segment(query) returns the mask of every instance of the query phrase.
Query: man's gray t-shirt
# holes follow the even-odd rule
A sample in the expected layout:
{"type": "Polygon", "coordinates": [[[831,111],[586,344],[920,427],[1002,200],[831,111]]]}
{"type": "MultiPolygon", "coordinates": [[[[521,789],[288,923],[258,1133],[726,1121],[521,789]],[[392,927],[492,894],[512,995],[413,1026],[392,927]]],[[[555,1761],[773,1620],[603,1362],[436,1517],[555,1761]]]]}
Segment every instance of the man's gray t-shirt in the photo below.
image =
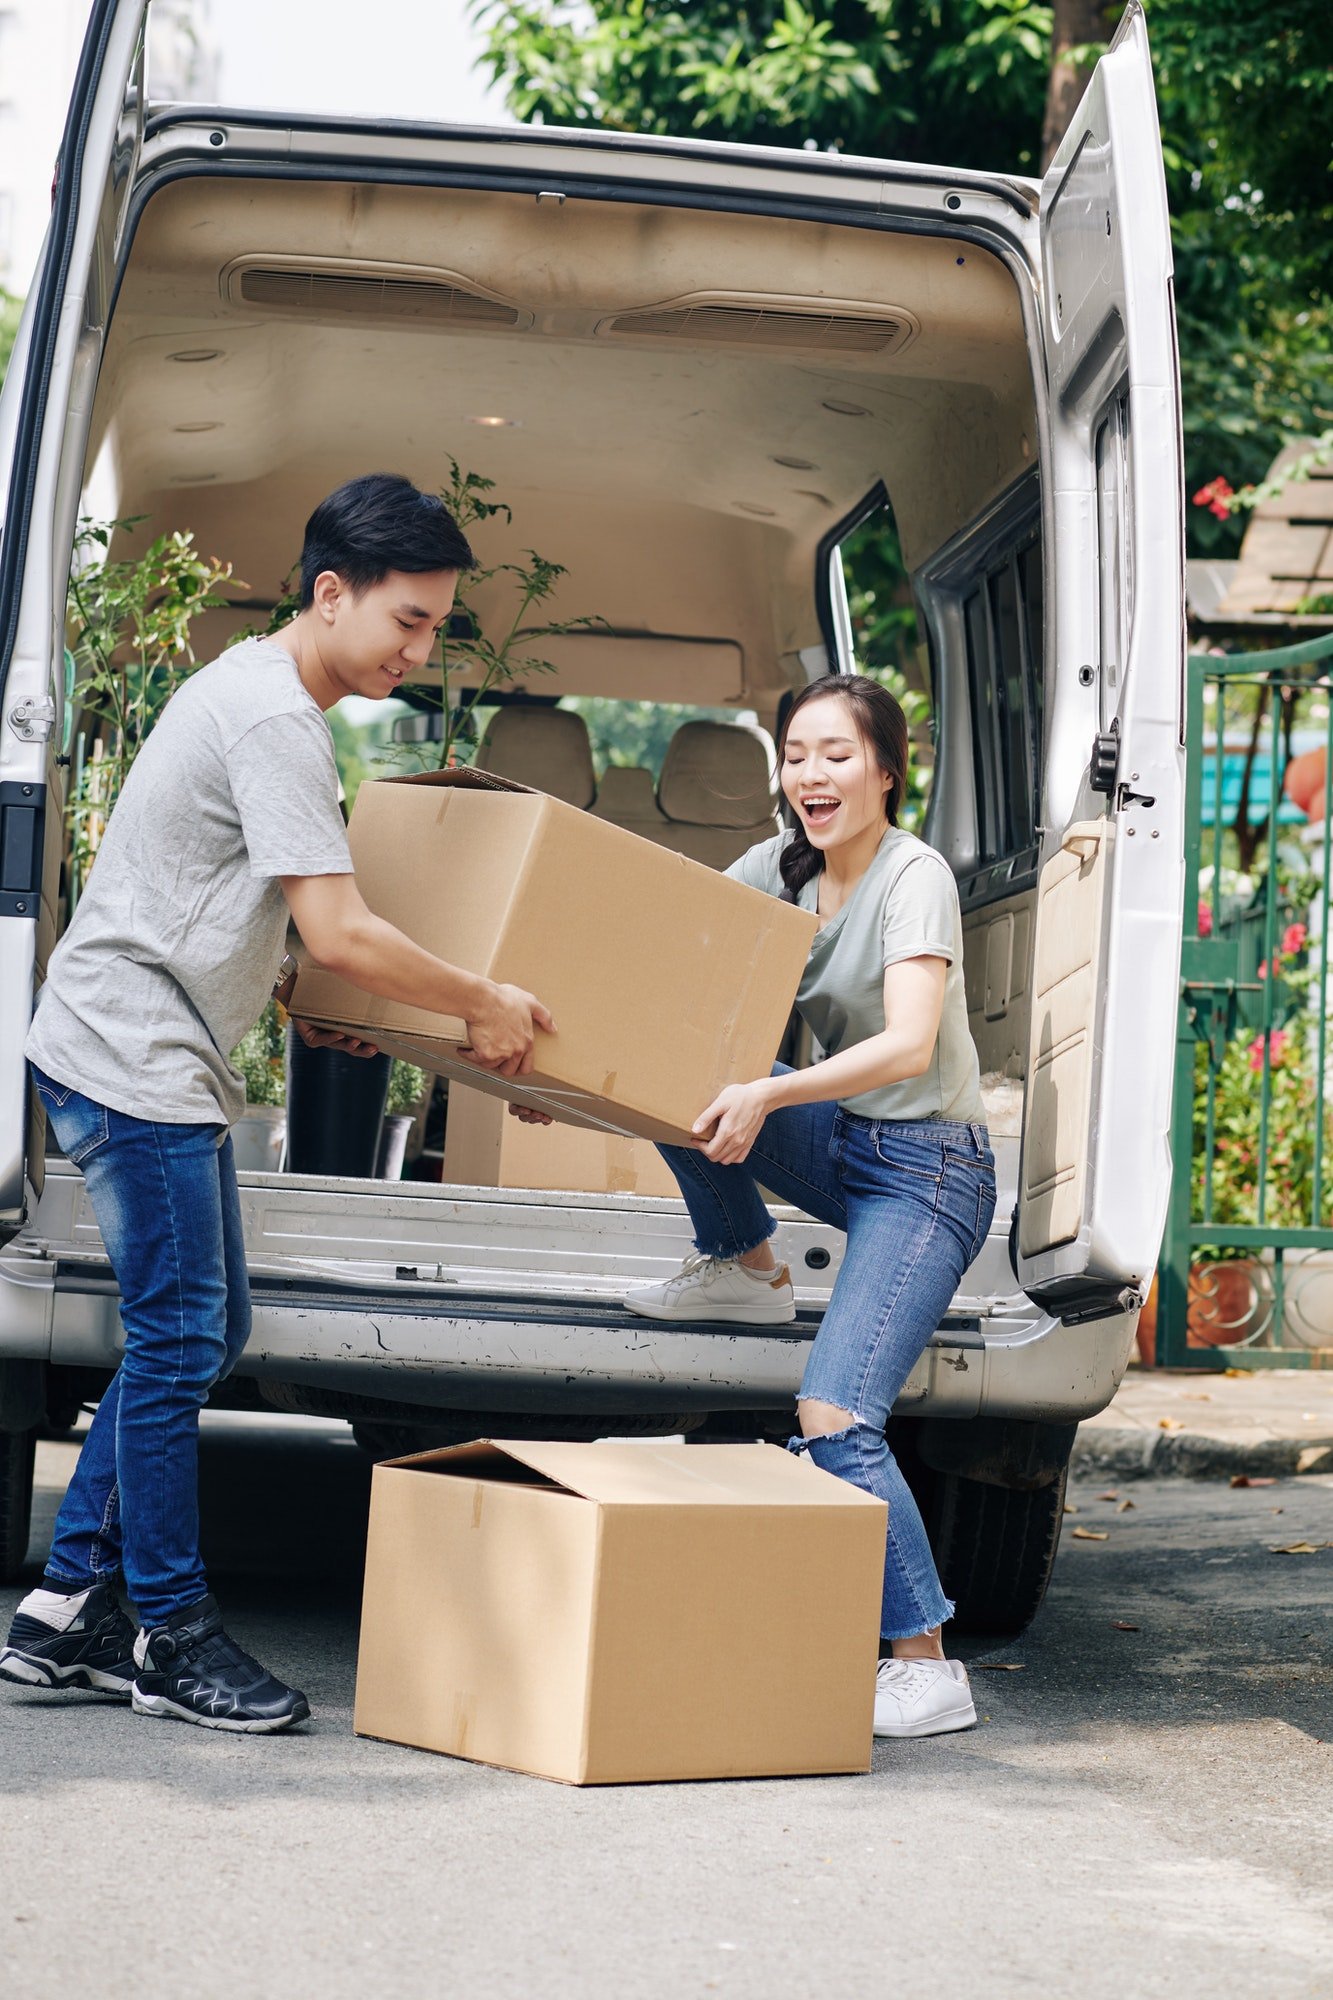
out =
{"type": "Polygon", "coordinates": [[[288,913],[278,877],[352,873],[330,729],[288,652],[273,640],[252,640],[233,647],[178,688],[136,759],[110,820],[72,921],[52,956],[26,1047],[27,1057],[55,1080],[123,1113],[153,1122],[234,1124],[245,1108],[244,1084],[227,1057],[264,1009],[283,957],[288,913]]]}
{"type": "MultiPolygon", "coordinates": [[[[930,1119],[984,1124],[977,1052],[969,1029],[964,985],[961,913],[955,877],[944,857],[904,829],[889,828],[851,898],[816,934],[795,1004],[824,1052],[832,1056],[885,1031],[884,974],[888,966],[918,956],[940,956],[948,961],[940,1026],[929,1066],[921,1075],[840,1101],[844,1109],[868,1118],[898,1121],[930,1119]]],[[[776,897],[784,891],[778,860],[791,835],[788,831],[752,848],[726,871],[733,878],[776,897]]],[[[819,880],[817,874],[799,891],[797,906],[816,912],[819,880]]]]}

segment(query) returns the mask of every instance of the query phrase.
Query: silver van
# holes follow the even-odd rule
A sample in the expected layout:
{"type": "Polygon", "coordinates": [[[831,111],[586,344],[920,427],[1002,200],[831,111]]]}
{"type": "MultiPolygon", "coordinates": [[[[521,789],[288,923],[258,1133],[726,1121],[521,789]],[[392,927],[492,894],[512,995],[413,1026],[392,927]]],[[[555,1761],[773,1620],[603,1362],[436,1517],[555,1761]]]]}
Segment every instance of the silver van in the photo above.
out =
{"type": "MultiPolygon", "coordinates": [[[[794,688],[855,664],[842,552],[889,496],[928,646],[935,764],[924,834],[954,866],[964,913],[967,987],[1001,1175],[996,1226],[891,1419],[966,1627],[1016,1630],[1040,1603],[1058,1538],[1065,1470],[1077,1421],[1108,1403],[1126,1366],[1164,1222],[1183,873],[1183,530],[1180,420],[1166,195],[1144,17],[1132,0],[1047,177],[555,129],[471,130],[145,103],[142,0],[95,0],[66,130],[49,234],[0,402],[0,814],[0,1575],[24,1561],[35,1431],[101,1390],[121,1339],[115,1287],[77,1169],[41,1149],[21,1048],[62,907],[63,602],[77,517],[146,517],[147,533],[187,527],[263,592],[295,556],[309,506],[347,475],[384,466],[436,485],[447,453],[497,480],[521,542],[565,565],[555,615],[599,614],[600,626],[559,640],[536,712],[567,717],[580,697],[751,715],[772,736],[794,688]]],[[[798,1324],[780,1330],[650,1325],[619,1308],[623,1287],[674,1266],[689,1245],[683,1205],[673,1199],[255,1173],[242,1175],[256,1330],[227,1396],[235,1406],[348,1418],[372,1448],[429,1436],[780,1435],[842,1248],[836,1232],[780,1210],[781,1250],[797,1275],[798,1324]]],[[[607,786],[602,812],[720,862],[760,833],[671,798],[666,767],[607,786]]],[[[244,603],[202,636],[204,658],[255,612],[244,603]]]]}

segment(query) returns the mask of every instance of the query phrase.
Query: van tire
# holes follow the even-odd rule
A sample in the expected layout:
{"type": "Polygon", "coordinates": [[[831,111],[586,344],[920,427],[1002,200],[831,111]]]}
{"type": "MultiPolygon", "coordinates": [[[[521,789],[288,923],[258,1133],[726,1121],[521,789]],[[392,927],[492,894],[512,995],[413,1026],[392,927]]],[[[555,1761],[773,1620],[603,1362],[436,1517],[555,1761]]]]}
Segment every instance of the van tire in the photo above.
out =
{"type": "Polygon", "coordinates": [[[0,1585],[10,1585],[17,1580],[26,1560],[31,1527],[36,1431],[32,1429],[22,1432],[0,1432],[0,1585]]]}
{"type": "Polygon", "coordinates": [[[1016,1636],[1031,1623],[1046,1593],[1059,1543],[1068,1470],[1066,1464],[1053,1480],[1030,1491],[979,1482],[957,1473],[931,1474],[927,1522],[933,1551],[945,1593],[957,1603],[953,1627],[961,1633],[987,1637],[1016,1636]]]}

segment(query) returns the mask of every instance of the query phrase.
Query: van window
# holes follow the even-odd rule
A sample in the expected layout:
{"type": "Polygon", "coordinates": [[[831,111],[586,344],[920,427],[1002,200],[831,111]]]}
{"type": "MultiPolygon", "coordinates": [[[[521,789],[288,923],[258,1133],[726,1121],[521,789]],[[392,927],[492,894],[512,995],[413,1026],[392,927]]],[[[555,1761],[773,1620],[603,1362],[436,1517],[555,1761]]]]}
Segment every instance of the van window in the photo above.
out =
{"type": "Polygon", "coordinates": [[[1042,603],[1040,550],[1036,538],[996,561],[973,581],[963,597],[963,605],[979,850],[978,861],[981,866],[1022,853],[1036,845],[1042,721],[1042,603]]]}
{"type": "Polygon", "coordinates": [[[1132,605],[1133,577],[1126,513],[1129,484],[1129,431],[1127,402],[1122,396],[1111,405],[1097,431],[1095,445],[1097,500],[1099,603],[1099,706],[1101,731],[1106,732],[1118,711],[1132,605]]]}
{"type": "Polygon", "coordinates": [[[934,704],[929,656],[891,505],[881,492],[880,503],[857,520],[837,549],[844,581],[851,640],[851,656],[840,663],[846,668],[876,680],[898,699],[905,712],[910,734],[909,786],[899,823],[919,833],[931,792],[935,762],[934,704]]]}

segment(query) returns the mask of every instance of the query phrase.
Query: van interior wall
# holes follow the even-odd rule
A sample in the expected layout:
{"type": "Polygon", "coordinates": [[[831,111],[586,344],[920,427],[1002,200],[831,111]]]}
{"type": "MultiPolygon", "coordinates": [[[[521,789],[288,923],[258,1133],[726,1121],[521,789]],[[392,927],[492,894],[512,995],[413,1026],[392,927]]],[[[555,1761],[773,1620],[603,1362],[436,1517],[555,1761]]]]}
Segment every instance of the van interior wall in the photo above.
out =
{"type": "MultiPolygon", "coordinates": [[[[554,619],[594,615],[623,630],[727,641],[740,649],[744,697],[766,709],[801,673],[796,654],[820,641],[813,587],[816,549],[827,532],[881,479],[891,493],[909,567],[914,567],[1032,463],[1036,438],[1031,376],[1014,282],[997,258],[956,241],[771,217],[479,191],[199,177],[170,185],[152,199],[138,225],[96,396],[87,500],[92,512],[146,517],[135,537],[187,526],[266,602],[297,555],[305,517],[322,494],[355,472],[387,466],[438,487],[449,455],[490,479],[514,512],[512,531],[492,523],[476,537],[486,555],[533,547],[568,571],[547,609],[554,619]]],[[[206,656],[251,612],[199,631],[206,656]]],[[[625,694],[670,700],[669,688],[636,681],[627,658],[625,694]]],[[[609,693],[606,651],[589,648],[598,670],[584,692],[609,693]]],[[[499,621],[500,586],[477,608],[499,621]]]]}
{"type": "MultiPolygon", "coordinates": [[[[324,493],[359,471],[389,467],[438,488],[450,456],[493,481],[514,522],[484,524],[473,536],[485,560],[535,548],[567,570],[544,616],[604,619],[609,631],[564,637],[543,648],[559,669],[539,691],[754,708],[771,728],[782,692],[806,678],[799,654],[821,642],[814,588],[818,545],[879,481],[890,493],[907,565],[915,570],[1035,462],[1034,389],[1015,285],[998,258],[960,241],[784,218],[481,191],[205,177],[174,183],[153,197],[138,224],[95,398],[85,508],[100,518],[144,517],[116,552],[142,547],[154,533],[186,528],[251,588],[196,627],[196,652],[206,660],[265,612],[298,556],[305,517],[324,493]]],[[[965,931],[970,1011],[985,1070],[1004,1073],[1027,1046],[1026,996],[1007,993],[999,1013],[992,975],[1006,908],[970,913],[965,931]]],[[[490,631],[506,616],[502,583],[475,602],[490,631]]]]}

